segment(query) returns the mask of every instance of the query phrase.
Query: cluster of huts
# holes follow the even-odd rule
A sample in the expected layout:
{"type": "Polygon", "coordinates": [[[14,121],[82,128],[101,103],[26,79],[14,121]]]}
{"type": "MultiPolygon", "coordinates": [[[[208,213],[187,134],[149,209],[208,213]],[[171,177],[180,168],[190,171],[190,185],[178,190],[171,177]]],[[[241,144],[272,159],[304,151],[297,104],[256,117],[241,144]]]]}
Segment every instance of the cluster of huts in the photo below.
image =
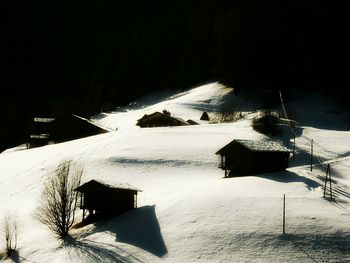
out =
{"type": "MultiPolygon", "coordinates": [[[[34,117],[28,142],[28,147],[30,148],[67,141],[104,133],[109,132],[109,130],[87,119],[74,114],[67,114],[58,118],[34,117]]],[[[163,112],[155,112],[151,114],[145,115],[137,121],[136,125],[140,126],[141,128],[150,127],[182,126],[189,125],[198,125],[198,123],[190,119],[186,121],[180,118],[172,116],[170,112],[164,109],[163,112]]],[[[200,120],[209,120],[209,116],[205,111],[200,120]]]]}
{"type": "MultiPolygon", "coordinates": [[[[186,121],[180,118],[172,116],[170,112],[166,110],[163,110],[163,112],[158,112],[158,111],[151,114],[146,114],[141,118],[138,120],[136,125],[142,127],[142,128],[151,127],[181,126],[190,125],[198,125],[199,123],[195,121],[190,119],[186,121]]],[[[209,121],[209,116],[205,111],[201,116],[200,120],[205,120],[209,121]]]]}
{"type": "MultiPolygon", "coordinates": [[[[249,175],[267,172],[284,171],[288,166],[288,161],[292,151],[276,141],[259,141],[235,139],[217,151],[216,153],[220,158],[219,166],[224,172],[225,177],[249,175]]],[[[83,221],[88,223],[103,219],[115,217],[131,209],[137,208],[137,194],[142,190],[129,186],[124,186],[116,185],[95,180],[91,180],[75,189],[80,198],[80,202],[78,206],[83,210],[83,221]]],[[[34,121],[37,133],[32,133],[30,142],[32,146],[36,146],[46,144],[50,141],[59,142],[75,139],[109,131],[84,118],[71,114],[58,119],[42,118],[34,118],[34,121]]],[[[191,125],[190,121],[185,121],[176,117],[172,117],[170,113],[165,111],[146,115],[137,121],[137,125],[141,127],[155,127],[172,126],[191,125]]],[[[208,114],[204,113],[200,119],[209,120],[208,114]]]]}

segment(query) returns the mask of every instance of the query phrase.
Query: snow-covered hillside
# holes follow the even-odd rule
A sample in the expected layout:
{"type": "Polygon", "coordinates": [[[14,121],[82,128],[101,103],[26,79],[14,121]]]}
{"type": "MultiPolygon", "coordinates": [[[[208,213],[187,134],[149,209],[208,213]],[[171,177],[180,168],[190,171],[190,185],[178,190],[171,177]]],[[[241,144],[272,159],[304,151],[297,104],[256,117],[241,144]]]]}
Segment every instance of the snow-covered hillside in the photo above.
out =
{"type": "MultiPolygon", "coordinates": [[[[285,172],[233,178],[223,178],[223,171],[217,168],[218,160],[215,152],[233,139],[267,139],[251,128],[251,120],[255,113],[248,113],[245,118],[233,123],[211,124],[202,121],[201,125],[157,128],[139,128],[135,122],[144,115],[157,111],[168,110],[176,117],[198,121],[204,110],[211,114],[229,103],[237,108],[254,109],[254,105],[233,94],[233,90],[218,83],[211,83],[169,97],[149,99],[142,107],[101,114],[94,117],[94,121],[115,131],[109,133],[68,142],[31,149],[15,148],[7,150],[0,155],[0,217],[9,211],[16,214],[20,225],[17,262],[333,262],[350,262],[350,131],[329,128],[334,120],[338,125],[341,116],[334,114],[327,118],[327,129],[321,126],[302,126],[300,134],[296,139],[297,156],[290,160],[290,168],[285,172]],[[43,185],[59,162],[65,159],[72,159],[86,168],[83,180],[97,179],[129,184],[143,190],[138,197],[138,208],[115,219],[71,231],[72,239],[65,245],[61,244],[44,225],[37,221],[33,215],[38,206],[43,185]],[[328,162],[331,166],[335,200],[323,199],[325,167],[328,162]],[[282,195],[286,193],[286,235],[282,235],[282,195]],[[315,164],[311,173],[308,164],[311,138],[314,140],[315,164]]],[[[318,110],[312,116],[312,109],[308,111],[308,119],[318,118],[318,110]]],[[[298,103],[298,115],[302,114],[302,108],[298,103]]],[[[4,262],[12,261],[3,257],[4,262]]]]}

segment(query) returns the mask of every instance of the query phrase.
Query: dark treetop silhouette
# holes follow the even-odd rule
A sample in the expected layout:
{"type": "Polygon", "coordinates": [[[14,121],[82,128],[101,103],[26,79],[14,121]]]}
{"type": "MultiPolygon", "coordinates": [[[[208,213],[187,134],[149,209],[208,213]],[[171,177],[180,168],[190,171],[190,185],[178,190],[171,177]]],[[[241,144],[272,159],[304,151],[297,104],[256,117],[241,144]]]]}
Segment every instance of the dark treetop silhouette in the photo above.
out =
{"type": "Polygon", "coordinates": [[[123,105],[151,91],[167,88],[183,89],[215,79],[231,85],[240,90],[305,88],[309,89],[328,90],[336,94],[340,92],[336,85],[345,71],[337,68],[336,58],[341,54],[340,38],[341,24],[330,18],[331,3],[318,0],[296,0],[274,1],[239,0],[225,1],[209,0],[148,2],[150,1],[43,1],[13,1],[5,0],[0,2],[0,53],[0,74],[2,125],[0,150],[23,142],[28,133],[28,126],[33,116],[58,117],[65,113],[73,112],[84,117],[99,112],[105,104],[123,105]]]}

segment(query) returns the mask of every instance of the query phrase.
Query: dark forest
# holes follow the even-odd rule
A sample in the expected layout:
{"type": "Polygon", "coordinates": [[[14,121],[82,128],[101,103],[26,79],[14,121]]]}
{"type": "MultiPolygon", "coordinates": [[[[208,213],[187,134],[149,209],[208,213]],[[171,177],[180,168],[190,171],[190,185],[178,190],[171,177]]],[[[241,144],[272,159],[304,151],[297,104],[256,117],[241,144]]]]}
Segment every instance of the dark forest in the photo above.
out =
{"type": "Polygon", "coordinates": [[[77,1],[24,1],[0,0],[0,76],[2,121],[0,151],[25,141],[33,115],[54,117],[71,112],[87,117],[100,111],[102,104],[124,105],[137,98],[151,92],[166,89],[185,89],[214,80],[233,86],[239,92],[257,91],[267,89],[287,91],[291,89],[318,90],[327,95],[338,95],[340,103],[344,100],[341,81],[343,72],[337,66],[341,54],[339,28],[333,19],[329,3],[315,0],[244,0],[219,1],[215,0],[169,1],[99,1],[95,0],[77,1]]]}

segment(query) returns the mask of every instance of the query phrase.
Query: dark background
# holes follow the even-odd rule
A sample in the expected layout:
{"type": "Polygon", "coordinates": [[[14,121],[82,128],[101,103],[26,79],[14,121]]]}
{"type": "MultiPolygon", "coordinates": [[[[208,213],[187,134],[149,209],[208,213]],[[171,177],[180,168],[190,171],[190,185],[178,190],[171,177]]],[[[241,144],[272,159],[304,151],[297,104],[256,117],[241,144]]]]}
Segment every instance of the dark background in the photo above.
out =
{"type": "Polygon", "coordinates": [[[341,48],[345,34],[341,27],[340,14],[334,19],[334,11],[329,2],[313,0],[240,0],[220,1],[216,0],[136,1],[104,1],[100,0],[50,1],[46,0],[28,1],[0,0],[0,40],[1,133],[0,150],[24,142],[28,134],[28,128],[33,116],[58,116],[70,111],[85,116],[99,112],[103,103],[109,102],[116,106],[125,104],[152,91],[164,89],[186,89],[192,86],[215,80],[231,85],[239,92],[252,92],[265,89],[288,90],[294,89],[319,90],[327,95],[336,95],[341,103],[346,104],[343,79],[345,72],[338,67],[342,56],[341,48]]]}

